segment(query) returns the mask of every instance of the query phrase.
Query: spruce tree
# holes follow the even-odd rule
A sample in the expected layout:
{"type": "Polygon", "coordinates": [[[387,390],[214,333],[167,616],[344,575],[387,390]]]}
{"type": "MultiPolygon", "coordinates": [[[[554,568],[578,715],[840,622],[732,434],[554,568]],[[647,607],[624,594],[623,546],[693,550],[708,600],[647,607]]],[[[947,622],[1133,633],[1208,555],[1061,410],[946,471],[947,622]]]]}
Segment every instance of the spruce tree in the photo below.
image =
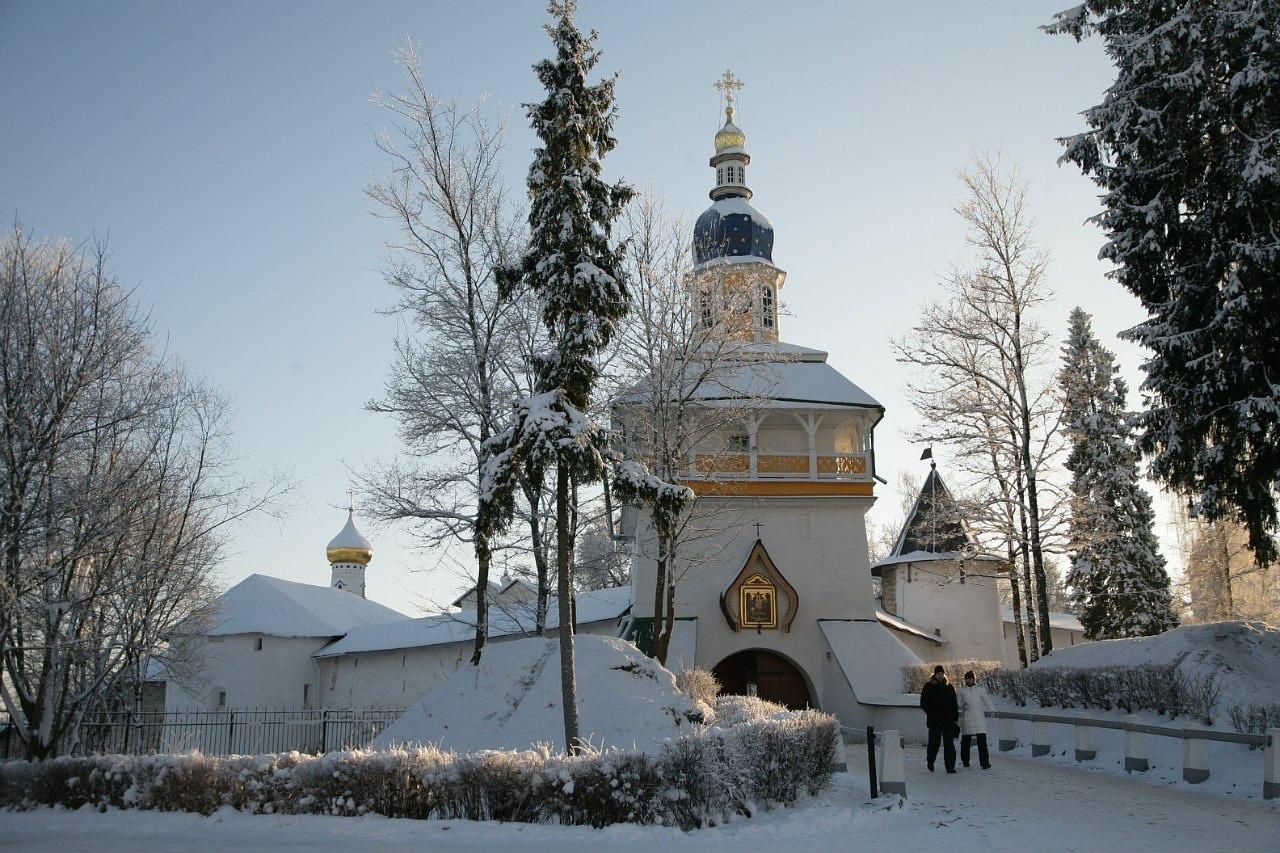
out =
{"type": "Polygon", "coordinates": [[[1191,512],[1209,521],[1236,519],[1247,527],[1251,547],[1264,565],[1276,559],[1277,493],[1280,489],[1280,238],[1280,5],[1275,0],[1091,0],[1058,16],[1048,32],[1101,36],[1118,74],[1100,104],[1084,111],[1088,131],[1062,140],[1065,160],[1075,163],[1103,189],[1103,211],[1094,218],[1108,238],[1100,255],[1117,265],[1111,275],[1138,298],[1150,317],[1126,335],[1150,350],[1143,389],[1150,397],[1141,422],[1141,448],[1151,455],[1154,476],[1192,498],[1191,512]]]}
{"type": "Polygon", "coordinates": [[[541,142],[528,173],[530,243],[520,263],[502,274],[503,291],[510,296],[527,289],[539,302],[552,349],[537,362],[538,394],[515,402],[514,423],[487,443],[488,457],[481,483],[481,534],[488,536],[505,527],[511,520],[515,490],[521,477],[538,480],[551,471],[555,480],[557,586],[565,745],[572,752],[580,752],[572,613],[573,496],[579,486],[600,480],[609,461],[604,434],[587,414],[599,375],[599,358],[630,306],[621,270],[623,247],[612,245],[611,227],[634,192],[623,183],[609,184],[601,178],[601,158],[614,148],[614,76],[591,85],[587,77],[598,61],[595,31],[586,36],[574,26],[575,0],[559,0],[548,5],[553,22],[545,27],[555,46],[555,57],[533,66],[548,96],[540,103],[525,105],[533,128],[541,142]]]}
{"type": "Polygon", "coordinates": [[[1066,468],[1074,475],[1071,485],[1070,568],[1066,581],[1089,639],[1148,636],[1177,626],[1172,606],[1169,577],[1153,531],[1154,515],[1150,498],[1138,481],[1139,457],[1133,442],[1131,416],[1125,412],[1126,384],[1117,374],[1114,357],[1094,336],[1089,315],[1078,307],[1071,312],[1068,339],[1063,348],[1063,366],[1059,376],[1063,406],[1063,428],[1071,446],[1066,468]]]}

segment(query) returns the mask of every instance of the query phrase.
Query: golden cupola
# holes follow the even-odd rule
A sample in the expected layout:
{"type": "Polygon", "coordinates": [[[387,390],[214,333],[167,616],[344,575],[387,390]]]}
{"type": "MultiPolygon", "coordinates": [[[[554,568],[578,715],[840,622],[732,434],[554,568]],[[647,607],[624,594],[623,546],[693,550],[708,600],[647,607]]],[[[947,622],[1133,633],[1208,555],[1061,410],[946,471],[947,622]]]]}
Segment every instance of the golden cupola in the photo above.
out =
{"type": "Polygon", "coordinates": [[[348,518],[343,528],[330,542],[327,547],[326,553],[329,563],[352,563],[360,565],[366,565],[371,561],[373,554],[372,546],[369,540],[357,530],[354,524],[354,509],[349,509],[348,518]]]}

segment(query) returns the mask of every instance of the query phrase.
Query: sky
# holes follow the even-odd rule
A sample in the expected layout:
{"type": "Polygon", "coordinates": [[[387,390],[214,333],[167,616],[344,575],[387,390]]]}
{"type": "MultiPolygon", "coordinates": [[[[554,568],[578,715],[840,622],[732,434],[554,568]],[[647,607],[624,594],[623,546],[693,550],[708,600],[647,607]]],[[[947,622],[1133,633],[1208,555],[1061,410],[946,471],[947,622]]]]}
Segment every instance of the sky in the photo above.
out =
{"type": "MultiPolygon", "coordinates": [[[[407,38],[419,44],[426,76],[437,94],[511,117],[503,175],[520,192],[535,141],[519,106],[542,96],[530,66],[551,52],[538,2],[20,2],[0,0],[0,212],[45,237],[109,237],[112,267],[147,309],[164,347],[233,400],[240,469],[253,478],[281,468],[299,482],[291,512],[281,521],[259,518],[235,530],[220,576],[229,584],[255,572],[327,585],[324,546],[343,524],[351,470],[401,452],[393,421],[363,408],[383,390],[399,320],[383,312],[395,298],[380,272],[392,225],[375,217],[364,188],[391,169],[373,136],[389,124],[369,96],[401,85],[392,50],[407,38]]],[[[922,305],[941,296],[941,277],[965,252],[956,173],[976,151],[998,151],[1030,181],[1037,242],[1052,254],[1049,282],[1055,294],[1041,318],[1060,340],[1071,307],[1084,306],[1136,389],[1141,352],[1115,335],[1144,318],[1136,299],[1104,277],[1101,232],[1085,221],[1099,209],[1098,190],[1071,165],[1058,166],[1059,138],[1084,129],[1079,112],[1098,102],[1114,76],[1100,45],[1039,32],[1067,0],[943,4],[707,2],[584,2],[578,24],[599,30],[603,73],[618,72],[618,148],[606,160],[606,177],[626,180],[692,220],[710,203],[712,138],[723,116],[713,82],[729,67],[745,81],[736,121],[747,132],[753,202],[776,227],[775,262],[787,272],[782,339],[826,350],[833,364],[887,407],[876,436],[878,473],[889,481],[871,518],[886,521],[898,513],[897,473],[923,468],[908,434],[916,422],[889,341],[909,331],[922,305]]],[[[361,522],[376,548],[368,573],[369,597],[404,610],[453,598],[465,585],[452,562],[417,548],[411,530],[361,522]]]]}

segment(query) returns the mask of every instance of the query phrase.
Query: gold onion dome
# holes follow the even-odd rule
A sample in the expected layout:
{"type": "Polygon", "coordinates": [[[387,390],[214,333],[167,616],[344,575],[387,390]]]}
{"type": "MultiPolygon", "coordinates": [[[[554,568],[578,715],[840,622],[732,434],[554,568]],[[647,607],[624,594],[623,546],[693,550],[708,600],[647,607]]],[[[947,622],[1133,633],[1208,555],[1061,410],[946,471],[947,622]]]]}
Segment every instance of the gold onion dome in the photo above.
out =
{"type": "Polygon", "coordinates": [[[362,565],[366,565],[372,560],[373,552],[370,541],[356,529],[353,518],[354,510],[349,510],[347,522],[340,532],[328,544],[326,553],[329,563],[352,563],[362,565]]]}
{"type": "Polygon", "coordinates": [[[745,133],[733,123],[733,108],[729,106],[726,110],[726,123],[717,133],[714,140],[715,152],[720,153],[730,149],[744,149],[746,141],[745,133]]]}

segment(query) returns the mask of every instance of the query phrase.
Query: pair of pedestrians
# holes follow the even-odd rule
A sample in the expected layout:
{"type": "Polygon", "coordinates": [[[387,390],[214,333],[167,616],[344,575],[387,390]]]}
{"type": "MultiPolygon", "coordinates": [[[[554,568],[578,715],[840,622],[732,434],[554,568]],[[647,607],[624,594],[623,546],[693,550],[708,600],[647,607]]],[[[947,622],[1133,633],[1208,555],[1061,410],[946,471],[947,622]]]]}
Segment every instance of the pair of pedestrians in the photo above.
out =
{"type": "Polygon", "coordinates": [[[971,670],[964,674],[964,685],[958,691],[949,683],[943,666],[939,665],[934,668],[934,674],[921,691],[920,704],[925,713],[928,730],[927,762],[928,770],[933,773],[939,748],[943,748],[946,773],[956,773],[956,756],[955,737],[961,736],[961,762],[969,768],[972,742],[977,741],[979,763],[983,770],[990,768],[985,711],[994,709],[986,690],[977,684],[975,673],[971,670]]]}

